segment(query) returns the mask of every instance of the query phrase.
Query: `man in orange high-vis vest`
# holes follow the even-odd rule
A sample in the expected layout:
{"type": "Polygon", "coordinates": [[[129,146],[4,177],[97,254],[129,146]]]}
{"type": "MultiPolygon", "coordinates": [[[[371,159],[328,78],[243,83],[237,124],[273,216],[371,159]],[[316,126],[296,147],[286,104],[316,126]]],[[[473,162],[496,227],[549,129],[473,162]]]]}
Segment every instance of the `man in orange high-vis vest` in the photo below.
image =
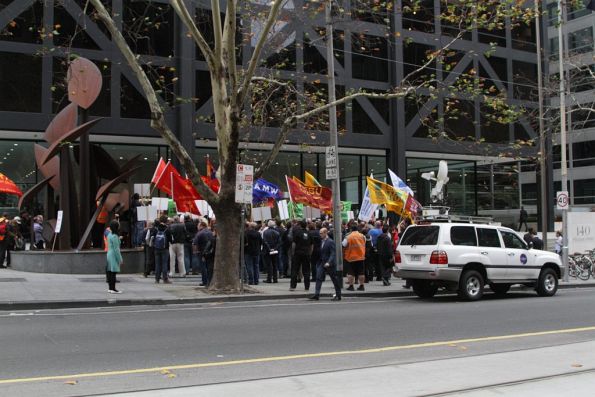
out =
{"type": "Polygon", "coordinates": [[[357,225],[354,225],[346,236],[342,242],[342,246],[344,247],[344,258],[347,272],[348,286],[347,291],[354,291],[354,281],[355,277],[358,277],[359,284],[358,291],[364,291],[365,275],[364,269],[365,251],[365,247],[366,241],[365,236],[358,231],[357,225]]]}

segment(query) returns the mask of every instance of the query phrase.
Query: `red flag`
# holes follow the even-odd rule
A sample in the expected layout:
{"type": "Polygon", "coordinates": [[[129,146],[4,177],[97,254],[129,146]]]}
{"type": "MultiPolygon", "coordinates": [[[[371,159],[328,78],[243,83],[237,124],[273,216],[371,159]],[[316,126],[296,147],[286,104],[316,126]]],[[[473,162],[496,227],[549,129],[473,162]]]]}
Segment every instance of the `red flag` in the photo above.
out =
{"type": "Polygon", "coordinates": [[[303,183],[286,177],[288,189],[291,201],[307,205],[319,209],[324,212],[332,212],[332,191],[328,188],[321,186],[307,186],[303,183]]]}
{"type": "Polygon", "coordinates": [[[155,184],[157,188],[166,194],[171,196],[172,194],[173,176],[177,177],[182,178],[178,171],[173,166],[170,161],[168,162],[159,176],[155,184]]]}
{"type": "Polygon", "coordinates": [[[180,177],[182,176],[172,174],[171,179],[172,177],[172,197],[176,204],[179,212],[189,212],[197,214],[199,213],[194,201],[201,199],[201,198],[191,181],[191,180],[180,177]]]}
{"type": "Polygon", "coordinates": [[[151,183],[157,183],[157,181],[158,181],[166,166],[166,164],[163,159],[161,157],[158,163],[153,176],[151,180],[151,183]]]}

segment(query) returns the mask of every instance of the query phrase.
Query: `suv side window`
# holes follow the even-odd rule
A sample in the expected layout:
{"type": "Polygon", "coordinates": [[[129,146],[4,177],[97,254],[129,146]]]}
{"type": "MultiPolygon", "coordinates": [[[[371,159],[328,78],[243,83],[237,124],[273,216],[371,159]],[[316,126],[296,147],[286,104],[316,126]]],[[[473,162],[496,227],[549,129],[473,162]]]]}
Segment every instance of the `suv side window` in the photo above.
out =
{"type": "Polygon", "coordinates": [[[501,245],[497,230],[496,229],[480,228],[478,226],[477,231],[479,246],[486,247],[496,247],[501,248],[501,245]]]}
{"type": "Polygon", "coordinates": [[[506,248],[517,249],[527,249],[526,245],[515,233],[506,231],[500,230],[504,243],[504,244],[506,248]]]}
{"type": "Polygon", "coordinates": [[[477,246],[477,240],[475,232],[475,228],[472,226],[452,226],[450,230],[450,235],[451,241],[453,245],[462,246],[477,246]]]}

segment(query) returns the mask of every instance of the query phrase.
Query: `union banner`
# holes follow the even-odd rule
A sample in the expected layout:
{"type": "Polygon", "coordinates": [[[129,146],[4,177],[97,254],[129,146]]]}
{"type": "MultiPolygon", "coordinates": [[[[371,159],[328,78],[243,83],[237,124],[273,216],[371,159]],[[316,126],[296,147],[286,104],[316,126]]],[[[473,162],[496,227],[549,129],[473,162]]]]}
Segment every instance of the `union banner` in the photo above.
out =
{"type": "Polygon", "coordinates": [[[321,186],[307,186],[302,182],[293,178],[286,178],[288,189],[291,201],[307,205],[319,209],[324,212],[332,212],[332,191],[328,188],[321,186]]]}

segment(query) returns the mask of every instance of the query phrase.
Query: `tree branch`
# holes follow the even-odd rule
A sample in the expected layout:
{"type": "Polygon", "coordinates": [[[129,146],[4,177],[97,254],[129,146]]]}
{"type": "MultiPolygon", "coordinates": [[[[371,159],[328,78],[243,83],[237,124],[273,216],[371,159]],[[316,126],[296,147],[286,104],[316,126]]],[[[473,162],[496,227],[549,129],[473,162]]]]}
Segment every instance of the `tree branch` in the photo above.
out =
{"type": "Polygon", "coordinates": [[[243,103],[248,93],[252,79],[259,61],[262,50],[268,35],[272,27],[277,20],[279,14],[281,9],[281,6],[284,0],[273,0],[273,4],[270,11],[266,22],[253,52],[247,68],[242,86],[238,94],[238,103],[243,103]]]}
{"type": "Polygon", "coordinates": [[[231,93],[230,98],[232,102],[232,107],[236,108],[237,102],[237,98],[235,94],[237,91],[238,78],[237,80],[236,53],[236,0],[228,0],[225,21],[223,36],[223,58],[228,70],[230,90],[228,91],[231,93]]]}
{"type": "Polygon", "coordinates": [[[193,17],[190,14],[186,6],[183,2],[183,0],[171,0],[171,4],[182,22],[186,27],[199,48],[211,70],[216,70],[217,63],[217,59],[204,37],[197,27],[193,17]]]}
{"type": "Polygon", "coordinates": [[[194,162],[185,149],[168,126],[165,120],[162,107],[160,106],[158,98],[146,74],[139,63],[136,57],[128,45],[114,21],[100,0],[89,0],[97,11],[98,16],[102,21],[110,32],[113,42],[119,49],[139,81],[146,97],[151,111],[151,126],[160,134],[179,160],[191,179],[193,184],[197,187],[199,193],[212,204],[218,203],[218,196],[204,182],[194,162]]]}
{"type": "Polygon", "coordinates": [[[360,92],[349,95],[324,105],[301,114],[288,117],[284,122],[281,128],[281,131],[276,140],[268,156],[261,165],[255,172],[254,178],[257,179],[264,173],[273,162],[275,158],[278,154],[290,130],[292,125],[299,121],[303,120],[316,115],[330,109],[331,107],[340,105],[351,101],[359,97],[363,97],[388,100],[391,99],[402,98],[415,91],[418,87],[412,86],[400,91],[391,93],[378,93],[360,92]]]}
{"type": "MultiPolygon", "coordinates": [[[[222,59],[222,34],[221,13],[220,9],[219,0],[211,0],[211,4],[213,24],[213,31],[215,44],[215,48],[214,52],[217,59],[222,59]]],[[[237,0],[228,0],[228,3],[232,3],[237,0]]]]}

